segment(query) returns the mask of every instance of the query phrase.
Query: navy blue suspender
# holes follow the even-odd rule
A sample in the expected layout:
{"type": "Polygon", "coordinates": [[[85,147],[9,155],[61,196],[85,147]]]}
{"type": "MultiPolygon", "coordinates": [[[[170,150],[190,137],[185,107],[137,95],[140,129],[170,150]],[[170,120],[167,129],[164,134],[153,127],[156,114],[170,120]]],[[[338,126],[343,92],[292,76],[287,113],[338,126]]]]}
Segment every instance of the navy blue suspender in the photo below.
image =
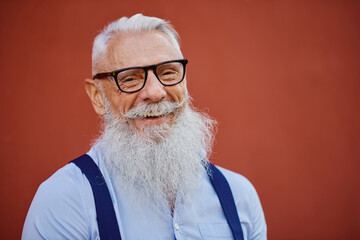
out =
{"type": "Polygon", "coordinates": [[[231,189],[225,177],[217,167],[212,164],[209,164],[212,175],[208,175],[217,195],[228,223],[230,227],[235,240],[242,240],[244,239],[242,230],[239,217],[237,211],[235,203],[231,189]]]}
{"type": "Polygon", "coordinates": [[[119,228],[110,194],[104,178],[100,170],[90,156],[85,154],[72,161],[76,166],[80,168],[82,172],[87,178],[90,183],[93,192],[95,203],[96,208],[97,220],[99,230],[100,240],[121,240],[119,228]]]}
{"type": "MultiPolygon", "coordinates": [[[[121,240],[119,228],[110,194],[105,181],[98,167],[94,162],[91,157],[85,154],[76,159],[71,162],[81,169],[89,181],[92,189],[95,201],[98,227],[101,240],[121,240]]],[[[217,194],[227,221],[230,227],[235,240],[242,240],[244,239],[239,217],[237,211],[233,196],[229,185],[226,179],[217,167],[211,164],[210,165],[210,170],[211,174],[209,176],[211,182],[217,194]]]]}

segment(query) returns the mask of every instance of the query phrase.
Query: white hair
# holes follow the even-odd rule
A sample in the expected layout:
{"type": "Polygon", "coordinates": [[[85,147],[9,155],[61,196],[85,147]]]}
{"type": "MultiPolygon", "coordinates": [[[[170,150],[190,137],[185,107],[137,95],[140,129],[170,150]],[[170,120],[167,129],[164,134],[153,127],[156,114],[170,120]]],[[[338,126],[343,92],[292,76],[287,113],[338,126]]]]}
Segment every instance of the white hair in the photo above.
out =
{"type": "Polygon", "coordinates": [[[180,50],[179,36],[171,24],[167,21],[154,17],[143,16],[142,14],[136,14],[129,18],[123,17],[107,25],[100,34],[96,36],[93,44],[92,55],[92,72],[93,76],[96,75],[96,66],[100,58],[106,53],[109,41],[117,34],[122,33],[131,32],[135,33],[139,33],[157,30],[165,34],[169,37],[172,42],[174,46],[180,50]]]}
{"type": "Polygon", "coordinates": [[[134,204],[146,203],[153,207],[154,211],[159,215],[173,203],[175,199],[182,201],[190,200],[197,189],[195,183],[201,174],[208,169],[208,159],[211,153],[217,123],[206,114],[198,112],[187,103],[181,112],[179,103],[163,102],[152,104],[145,103],[132,109],[131,116],[138,116],[147,111],[157,110],[166,111],[171,108],[177,120],[172,124],[164,123],[160,125],[144,127],[142,135],[130,126],[131,119],[120,118],[111,111],[110,103],[105,98],[106,108],[106,113],[103,120],[104,126],[103,134],[96,141],[95,146],[103,151],[105,164],[114,178],[116,187],[125,190],[128,196],[132,198],[134,204]]]}

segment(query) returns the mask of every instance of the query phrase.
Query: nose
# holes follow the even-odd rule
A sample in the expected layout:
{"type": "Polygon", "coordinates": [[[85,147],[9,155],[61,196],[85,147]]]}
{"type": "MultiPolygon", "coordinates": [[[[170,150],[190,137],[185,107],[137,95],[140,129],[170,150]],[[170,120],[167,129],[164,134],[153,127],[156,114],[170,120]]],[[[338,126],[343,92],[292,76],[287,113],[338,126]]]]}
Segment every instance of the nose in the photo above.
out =
{"type": "Polygon", "coordinates": [[[150,103],[156,103],[160,101],[165,98],[167,93],[166,92],[163,85],[161,83],[157,78],[154,73],[151,69],[148,73],[146,83],[144,87],[140,92],[140,95],[143,101],[150,103]]]}

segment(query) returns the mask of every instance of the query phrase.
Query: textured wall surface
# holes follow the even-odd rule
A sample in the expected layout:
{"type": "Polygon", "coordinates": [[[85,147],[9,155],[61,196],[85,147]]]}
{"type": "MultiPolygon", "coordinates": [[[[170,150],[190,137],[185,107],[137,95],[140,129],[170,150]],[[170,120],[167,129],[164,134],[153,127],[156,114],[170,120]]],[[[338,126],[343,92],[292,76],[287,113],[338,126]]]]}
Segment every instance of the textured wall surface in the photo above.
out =
{"type": "Polygon", "coordinates": [[[256,187],[261,198],[267,221],[269,239],[360,239],[360,181],[358,172],[360,168],[360,1],[306,0],[299,1],[273,0],[176,1],[158,0],[151,1],[77,0],[47,1],[43,0],[11,1],[0,1],[0,67],[1,77],[0,100],[0,150],[2,158],[0,162],[0,197],[2,239],[19,239],[28,208],[39,184],[66,163],[89,149],[90,142],[96,137],[99,121],[91,106],[84,89],[84,79],[91,76],[91,52],[92,40],[105,24],[122,16],[130,16],[137,12],[169,19],[181,35],[184,56],[189,59],[188,72],[188,86],[196,107],[208,112],[220,122],[212,161],[246,176],[256,187]]]}

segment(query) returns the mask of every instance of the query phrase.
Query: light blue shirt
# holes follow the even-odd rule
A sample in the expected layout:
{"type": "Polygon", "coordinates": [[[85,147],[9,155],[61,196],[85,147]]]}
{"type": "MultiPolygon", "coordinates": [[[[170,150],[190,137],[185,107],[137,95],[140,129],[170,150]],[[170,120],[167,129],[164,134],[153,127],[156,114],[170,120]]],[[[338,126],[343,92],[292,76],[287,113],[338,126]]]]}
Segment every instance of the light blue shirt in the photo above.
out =
{"type": "MultiPolygon", "coordinates": [[[[119,188],[115,188],[102,158],[101,150],[95,145],[88,153],[99,167],[107,183],[113,202],[121,234],[122,240],[141,240],[145,239],[164,240],[178,239],[177,240],[193,239],[218,240],[233,239],[231,231],[228,225],[217,196],[206,173],[199,177],[199,189],[191,201],[185,202],[179,208],[176,204],[173,215],[169,212],[165,217],[157,217],[149,208],[144,200],[141,208],[134,207],[130,198],[119,188]]],[[[100,240],[96,218],[96,211],[91,187],[86,177],[75,164],[69,164],[60,169],[40,186],[33,200],[26,219],[22,235],[22,240],[47,239],[96,240],[100,240]]],[[[219,168],[230,184],[234,197],[241,223],[245,239],[266,239],[266,224],[261,204],[255,189],[247,179],[240,175],[225,169],[219,168]]]]}

